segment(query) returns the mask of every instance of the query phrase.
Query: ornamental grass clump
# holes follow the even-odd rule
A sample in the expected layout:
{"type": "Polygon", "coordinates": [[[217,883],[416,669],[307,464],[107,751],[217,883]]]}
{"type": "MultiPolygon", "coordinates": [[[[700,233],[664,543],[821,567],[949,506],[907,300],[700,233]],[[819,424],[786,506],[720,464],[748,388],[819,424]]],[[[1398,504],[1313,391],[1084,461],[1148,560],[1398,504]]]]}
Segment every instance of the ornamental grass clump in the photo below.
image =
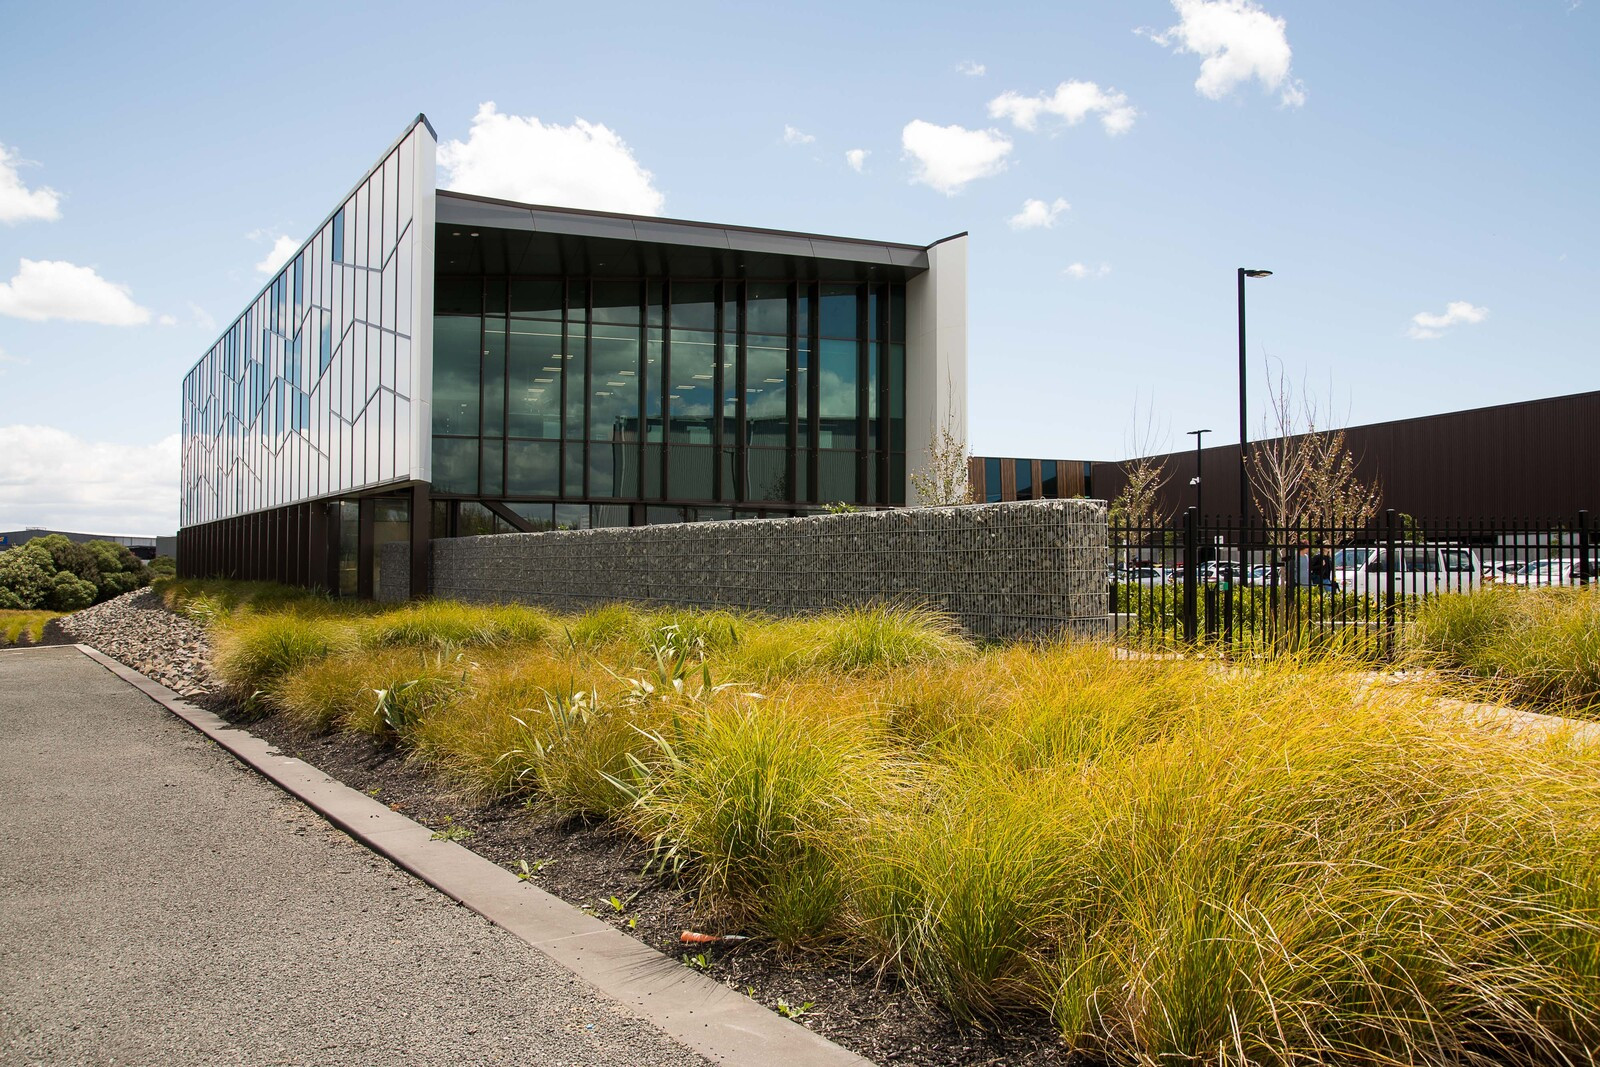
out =
{"type": "Polygon", "coordinates": [[[706,905],[730,924],[750,924],[786,947],[814,943],[836,933],[847,888],[836,859],[862,812],[870,811],[887,791],[895,771],[860,720],[823,717],[792,705],[771,703],[751,694],[727,692],[673,719],[671,729],[652,732],[655,751],[633,760],[635,776],[625,790],[637,798],[623,816],[636,833],[654,843],[659,858],[692,876],[706,905]]]}
{"type": "Polygon", "coordinates": [[[274,699],[279,682],[288,674],[350,646],[351,638],[348,627],[334,619],[288,614],[247,614],[232,617],[224,624],[213,628],[213,673],[233,692],[248,698],[260,694],[274,699]]]}
{"type": "Polygon", "coordinates": [[[1460,672],[1491,682],[1489,696],[1552,705],[1558,710],[1592,715],[1600,710],[1600,593],[1593,589],[1497,589],[1433,598],[1422,605],[1405,639],[1413,661],[1460,672]]]}
{"type": "Polygon", "coordinates": [[[547,640],[556,633],[555,623],[546,612],[526,606],[478,606],[445,601],[428,601],[383,613],[363,622],[360,633],[362,645],[373,648],[408,646],[441,650],[469,646],[481,648],[534,644],[547,640]]]}

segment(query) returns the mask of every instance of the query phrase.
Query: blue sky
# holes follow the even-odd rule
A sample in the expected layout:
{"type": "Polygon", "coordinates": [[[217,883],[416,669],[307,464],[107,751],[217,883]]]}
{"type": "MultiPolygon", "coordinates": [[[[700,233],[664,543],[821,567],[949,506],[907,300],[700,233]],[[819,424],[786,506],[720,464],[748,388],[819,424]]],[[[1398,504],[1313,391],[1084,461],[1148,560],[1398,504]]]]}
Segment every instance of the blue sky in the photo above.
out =
{"type": "MultiPolygon", "coordinates": [[[[514,169],[476,116],[488,101],[509,130],[541,131],[545,157],[610,130],[609,151],[562,165],[590,197],[647,195],[669,216],[923,243],[969,230],[970,447],[981,454],[1116,458],[1133,442],[1183,448],[1186,429],[1213,427],[1215,444],[1236,439],[1234,268],[1263,266],[1277,273],[1250,288],[1252,380],[1273,360],[1338,422],[1355,424],[1599,388],[1600,290],[1600,1],[1313,3],[1308,0],[1129,0],[1123,3],[703,5],[88,5],[0,2],[0,421],[0,526],[61,524],[124,533],[169,532],[175,525],[179,379],[268,277],[257,268],[280,238],[302,241],[415,113],[426,111],[443,142],[462,142],[462,179],[514,169]],[[581,119],[589,133],[561,139],[581,119]]],[[[1255,389],[1251,427],[1266,415],[1265,390],[1255,389]]]]}

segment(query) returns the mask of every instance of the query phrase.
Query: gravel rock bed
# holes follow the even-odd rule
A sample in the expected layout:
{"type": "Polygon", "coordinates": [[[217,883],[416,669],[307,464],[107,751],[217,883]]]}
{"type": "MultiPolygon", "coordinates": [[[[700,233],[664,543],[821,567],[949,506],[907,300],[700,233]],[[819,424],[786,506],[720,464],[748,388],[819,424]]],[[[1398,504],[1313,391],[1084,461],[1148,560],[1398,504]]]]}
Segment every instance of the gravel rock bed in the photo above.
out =
{"type": "Polygon", "coordinates": [[[203,624],[168,610],[157,593],[144,588],[63,617],[56,624],[73,641],[86,644],[186,697],[205,696],[213,691],[207,666],[211,649],[203,624]]]}

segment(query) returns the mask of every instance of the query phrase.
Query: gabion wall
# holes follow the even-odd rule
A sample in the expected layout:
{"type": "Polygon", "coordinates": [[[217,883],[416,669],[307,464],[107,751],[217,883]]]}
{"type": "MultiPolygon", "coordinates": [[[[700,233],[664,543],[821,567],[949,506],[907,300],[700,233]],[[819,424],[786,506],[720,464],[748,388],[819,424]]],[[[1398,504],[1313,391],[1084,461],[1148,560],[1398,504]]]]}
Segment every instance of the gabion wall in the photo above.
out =
{"type": "MultiPolygon", "coordinates": [[[[528,602],[558,609],[582,609],[609,602],[749,609],[784,615],[885,601],[924,604],[950,613],[975,637],[999,639],[1060,633],[1102,634],[1107,621],[1107,522],[1104,502],[1078,499],[1022,502],[777,519],[484,536],[431,541],[432,596],[478,602],[528,602]]],[[[383,561],[381,599],[404,599],[406,568],[383,561]]]]}

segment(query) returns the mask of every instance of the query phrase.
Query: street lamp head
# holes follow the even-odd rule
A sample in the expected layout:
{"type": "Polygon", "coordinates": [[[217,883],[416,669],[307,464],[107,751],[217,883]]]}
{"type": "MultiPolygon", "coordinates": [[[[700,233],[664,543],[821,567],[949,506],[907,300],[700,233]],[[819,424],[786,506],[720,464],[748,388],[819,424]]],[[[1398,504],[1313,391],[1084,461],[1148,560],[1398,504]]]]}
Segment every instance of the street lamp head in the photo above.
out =
{"type": "Polygon", "coordinates": [[[1201,429],[1189,431],[1185,431],[1187,435],[1202,435],[1206,433],[1213,432],[1210,428],[1205,429],[1201,429]]]}
{"type": "Polygon", "coordinates": [[[1247,269],[1241,268],[1243,275],[1252,278],[1263,278],[1271,276],[1273,272],[1269,270],[1259,269],[1247,269]]]}

